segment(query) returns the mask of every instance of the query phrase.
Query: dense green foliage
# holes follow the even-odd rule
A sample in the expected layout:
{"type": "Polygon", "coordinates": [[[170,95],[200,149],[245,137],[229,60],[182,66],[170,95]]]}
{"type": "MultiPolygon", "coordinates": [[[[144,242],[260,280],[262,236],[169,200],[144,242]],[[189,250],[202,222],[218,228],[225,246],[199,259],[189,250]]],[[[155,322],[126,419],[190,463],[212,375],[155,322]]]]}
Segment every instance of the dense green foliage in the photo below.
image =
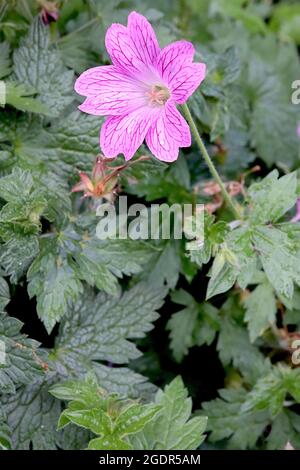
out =
{"type": "MultiPolygon", "coordinates": [[[[299,191],[300,139],[296,132],[300,119],[300,105],[292,104],[293,82],[300,79],[300,66],[297,47],[300,43],[300,9],[298,1],[213,0],[137,1],[74,0],[60,2],[58,21],[45,25],[41,22],[39,1],[1,1],[0,6],[0,78],[6,85],[6,105],[0,108],[0,340],[5,350],[5,361],[0,362],[0,449],[195,449],[200,448],[283,449],[288,442],[300,450],[300,370],[292,361],[293,341],[300,338],[300,224],[292,222],[299,191]],[[120,170],[117,191],[134,202],[200,203],[215,210],[205,213],[205,242],[199,250],[188,252],[184,240],[99,240],[96,236],[97,218],[94,201],[70,190],[78,181],[78,170],[90,174],[99,149],[99,131],[103,119],[79,112],[80,97],[73,91],[74,78],[88,67],[109,63],[104,43],[105,29],[113,22],[126,23],[127,14],[135,8],[153,23],[161,45],[183,38],[194,42],[198,59],[207,64],[207,77],[188,103],[213,160],[228,187],[237,187],[234,197],[243,217],[236,222],[216,192],[209,192],[211,177],[196,146],[183,150],[175,163],[165,164],[155,160],[144,146],[134,158],[148,156],[120,170]]],[[[113,165],[123,165],[122,156],[113,165]]]]}

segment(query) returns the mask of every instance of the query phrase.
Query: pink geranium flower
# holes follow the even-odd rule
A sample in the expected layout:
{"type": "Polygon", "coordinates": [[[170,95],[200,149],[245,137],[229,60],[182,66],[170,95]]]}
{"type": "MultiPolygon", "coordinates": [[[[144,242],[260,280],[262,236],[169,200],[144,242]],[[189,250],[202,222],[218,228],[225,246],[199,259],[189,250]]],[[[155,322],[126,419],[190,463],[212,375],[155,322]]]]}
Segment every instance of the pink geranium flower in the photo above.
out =
{"type": "Polygon", "coordinates": [[[205,77],[205,63],[193,63],[194,47],[190,42],[184,41],[175,42],[160,50],[155,33],[146,18],[133,11],[128,18],[128,25],[114,24],[107,30],[105,44],[113,65],[96,67],[86,70],[77,80],[75,84],[76,92],[87,97],[78,109],[90,114],[108,116],[101,130],[100,137],[100,146],[106,158],[113,158],[122,152],[127,160],[131,159],[145,139],[150,150],[160,160],[170,162],[177,159],[180,147],[187,147],[191,145],[191,138],[189,126],[177,109],[176,104],[184,104],[205,77]]]}

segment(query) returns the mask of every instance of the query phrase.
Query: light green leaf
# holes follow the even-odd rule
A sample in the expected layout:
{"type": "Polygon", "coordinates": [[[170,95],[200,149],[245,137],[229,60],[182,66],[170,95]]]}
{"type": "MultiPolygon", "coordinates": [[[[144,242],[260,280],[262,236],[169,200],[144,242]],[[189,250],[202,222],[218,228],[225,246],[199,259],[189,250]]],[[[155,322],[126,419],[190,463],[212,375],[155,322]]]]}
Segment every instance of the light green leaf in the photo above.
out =
{"type": "Polygon", "coordinates": [[[27,171],[24,171],[20,168],[16,167],[10,174],[0,178],[0,197],[7,202],[17,203],[21,201],[20,200],[25,202],[34,189],[34,182],[31,173],[27,171]]]}
{"type": "Polygon", "coordinates": [[[87,282],[92,286],[95,285],[101,290],[114,295],[118,294],[118,286],[117,277],[121,277],[124,275],[130,275],[139,273],[142,269],[159,250],[154,248],[150,243],[141,242],[136,240],[101,240],[94,238],[81,243],[82,250],[75,256],[79,277],[87,282]]]}
{"type": "Polygon", "coordinates": [[[65,426],[70,422],[77,425],[90,430],[91,431],[96,434],[110,434],[111,432],[112,423],[109,417],[103,410],[94,408],[88,409],[81,407],[81,409],[76,409],[75,410],[76,406],[74,402],[68,409],[64,410],[60,418],[58,428],[61,428],[65,426]]]}
{"type": "Polygon", "coordinates": [[[276,321],[276,313],[277,311],[276,300],[272,286],[268,282],[264,282],[256,287],[254,291],[251,292],[245,301],[246,312],[245,319],[248,324],[248,328],[251,342],[254,342],[257,337],[261,336],[266,329],[276,321]]]}
{"type": "Polygon", "coordinates": [[[254,14],[249,8],[245,7],[245,2],[242,0],[217,0],[214,3],[214,11],[222,13],[242,22],[249,31],[253,33],[267,33],[267,28],[263,20],[259,16],[254,14]]]}
{"type": "Polygon", "coordinates": [[[158,412],[161,407],[150,404],[142,405],[131,400],[124,400],[116,394],[106,392],[98,386],[94,375],[88,374],[83,382],[75,381],[56,386],[51,389],[51,393],[57,397],[63,399],[72,400],[68,405],[67,409],[63,411],[59,421],[59,427],[64,427],[70,422],[90,430],[95,434],[99,435],[103,439],[93,440],[88,448],[107,449],[115,449],[117,445],[120,445],[122,450],[126,446],[130,448],[126,437],[141,431],[144,427],[158,412]]]}
{"type": "Polygon", "coordinates": [[[241,409],[244,412],[255,410],[260,410],[269,409],[271,417],[274,417],[282,411],[285,398],[288,393],[299,403],[300,401],[300,369],[292,369],[286,366],[278,366],[273,368],[269,374],[260,378],[255,385],[251,392],[249,393],[247,398],[241,409]]]}
{"type": "Polygon", "coordinates": [[[144,428],[147,423],[151,421],[154,416],[159,412],[161,406],[157,406],[150,404],[145,405],[137,404],[132,404],[123,410],[119,415],[115,423],[113,432],[122,436],[126,436],[132,434],[138,433],[144,428]]]}
{"type": "Polygon", "coordinates": [[[0,246],[0,264],[4,270],[6,275],[9,276],[12,283],[16,283],[25,273],[39,251],[38,237],[34,235],[23,236],[16,234],[0,246]]]}
{"type": "Polygon", "coordinates": [[[285,408],[279,415],[277,415],[272,424],[271,432],[268,436],[267,441],[267,450],[283,450],[288,442],[295,448],[299,450],[300,444],[300,438],[299,434],[300,424],[300,417],[295,413],[285,408]]]}
{"type": "Polygon", "coordinates": [[[295,41],[299,46],[300,42],[300,5],[295,3],[296,4],[289,4],[281,3],[273,6],[272,17],[270,23],[270,28],[274,31],[278,31],[282,37],[291,39],[295,41]]]}
{"type": "Polygon", "coordinates": [[[220,252],[214,259],[213,265],[211,270],[209,274],[210,278],[208,283],[206,299],[207,300],[216,295],[220,294],[229,290],[234,284],[236,280],[239,271],[238,267],[227,260],[225,258],[224,252],[220,252]]]}
{"type": "Polygon", "coordinates": [[[28,89],[22,84],[18,84],[14,82],[5,82],[6,88],[6,104],[10,105],[21,111],[25,111],[34,113],[47,115],[51,114],[51,113],[45,104],[41,102],[37,99],[31,96],[35,94],[34,90],[28,89]]]}
{"type": "Polygon", "coordinates": [[[211,269],[209,273],[210,278],[207,290],[207,299],[224,292],[230,289],[237,280],[241,288],[245,288],[249,282],[256,267],[256,255],[253,249],[251,239],[251,234],[246,225],[228,233],[220,249],[215,258],[211,269]]]}
{"type": "Polygon", "coordinates": [[[196,263],[200,268],[204,264],[208,263],[212,255],[212,252],[217,249],[220,244],[223,243],[225,238],[229,231],[229,228],[227,223],[223,221],[219,221],[214,223],[214,217],[206,212],[205,211],[204,218],[204,242],[203,247],[196,250],[192,250],[190,253],[191,260],[196,263]]]}
{"type": "Polygon", "coordinates": [[[240,409],[247,396],[246,391],[242,388],[238,389],[225,389],[219,390],[220,398],[202,403],[203,412],[208,418],[208,431],[210,431],[208,440],[212,442],[222,441],[229,438],[228,445],[228,449],[239,449],[244,450],[249,448],[252,449],[255,447],[257,441],[268,424],[268,412],[254,411],[241,414],[240,409]]]}
{"type": "Polygon", "coordinates": [[[88,449],[91,450],[131,450],[132,446],[128,443],[114,435],[109,435],[102,437],[93,439],[89,442],[88,449]]]}
{"type": "Polygon", "coordinates": [[[17,167],[8,175],[0,179],[0,197],[6,200],[7,204],[3,206],[0,212],[0,235],[4,241],[10,241],[13,236],[21,235],[26,236],[38,234],[41,228],[40,219],[45,210],[47,205],[46,194],[40,186],[35,185],[31,173],[24,171],[17,167]]]}
{"type": "Polygon", "coordinates": [[[73,72],[65,68],[61,59],[60,54],[50,43],[49,28],[43,25],[41,20],[38,16],[32,24],[27,37],[23,40],[19,49],[15,51],[13,55],[14,67],[14,72],[19,82],[28,87],[32,87],[37,91],[40,101],[48,107],[53,116],[57,116],[72,100],[73,72]]]}
{"type": "Polygon", "coordinates": [[[274,227],[267,227],[259,226],[253,232],[253,241],[255,248],[259,254],[259,257],[269,281],[277,292],[279,294],[291,299],[294,289],[294,282],[300,285],[300,275],[299,252],[300,254],[299,242],[292,238],[292,234],[287,233],[274,227]]]}
{"type": "Polygon", "coordinates": [[[130,439],[133,444],[135,449],[160,450],[190,450],[197,449],[206,437],[202,434],[205,430],[208,418],[200,416],[190,418],[192,407],[192,403],[185,388],[181,378],[177,377],[164,390],[157,393],[155,403],[161,406],[161,410],[151,422],[146,425],[143,431],[130,439]]]}
{"type": "Polygon", "coordinates": [[[250,202],[253,206],[250,213],[250,219],[252,223],[269,223],[278,221],[286,212],[294,206],[297,199],[297,177],[295,172],[285,175],[278,179],[279,174],[277,170],[274,170],[265,177],[262,181],[252,184],[249,189],[250,202]]]}

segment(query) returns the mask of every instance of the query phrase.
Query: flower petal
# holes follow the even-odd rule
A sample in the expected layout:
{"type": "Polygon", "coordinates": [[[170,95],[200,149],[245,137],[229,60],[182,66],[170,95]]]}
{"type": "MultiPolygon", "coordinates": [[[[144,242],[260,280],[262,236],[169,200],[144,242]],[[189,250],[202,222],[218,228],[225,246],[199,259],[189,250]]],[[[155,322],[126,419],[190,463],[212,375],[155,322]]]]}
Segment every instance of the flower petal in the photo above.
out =
{"type": "Polygon", "coordinates": [[[74,186],[71,190],[72,194],[74,192],[79,192],[86,191],[86,187],[84,183],[81,181],[74,185],[74,186]]]}
{"type": "Polygon", "coordinates": [[[187,41],[181,40],[170,44],[163,48],[158,59],[157,66],[162,78],[168,83],[171,81],[174,76],[183,66],[188,65],[192,63],[195,51],[194,47],[191,43],[187,41]]]}
{"type": "Polygon", "coordinates": [[[168,162],[175,161],[178,157],[180,147],[189,147],[191,144],[191,136],[188,124],[178,111],[173,103],[169,101],[166,104],[155,123],[152,124],[146,136],[146,143],[153,154],[160,160],[168,162]]]}
{"type": "Polygon", "coordinates": [[[139,74],[142,78],[155,73],[155,67],[160,50],[156,38],[155,34],[149,22],[141,15],[133,11],[128,18],[128,28],[120,24],[112,24],[107,31],[105,41],[106,47],[114,65],[120,67],[126,72],[131,75],[139,74]]]}
{"type": "Polygon", "coordinates": [[[89,69],[81,74],[75,83],[74,88],[77,93],[88,97],[79,107],[80,111],[95,115],[119,115],[127,113],[137,108],[146,104],[146,92],[145,85],[137,80],[123,73],[114,66],[102,66],[89,69]]]}
{"type": "Polygon", "coordinates": [[[108,117],[101,129],[100,136],[100,146],[106,158],[113,158],[122,153],[124,154],[126,161],[132,158],[134,154],[141,145],[151,124],[156,120],[158,115],[161,111],[160,108],[145,108],[140,108],[124,116],[116,116],[108,117]]]}
{"type": "Polygon", "coordinates": [[[167,46],[162,50],[158,62],[158,68],[162,78],[169,87],[172,92],[172,97],[178,104],[183,104],[201,83],[205,77],[206,66],[202,63],[192,63],[194,52],[194,48],[192,44],[186,41],[178,41],[167,46]]]}
{"type": "Polygon", "coordinates": [[[175,101],[179,104],[185,103],[188,99],[198,87],[205,78],[206,70],[206,65],[203,63],[193,63],[189,66],[184,66],[174,77],[169,85],[172,92],[172,96],[175,101]]]}
{"type": "Polygon", "coordinates": [[[156,36],[154,31],[151,25],[145,17],[140,14],[136,12],[131,12],[128,18],[128,26],[129,34],[135,47],[136,52],[142,63],[146,65],[156,65],[160,50],[156,36]]]}
{"type": "Polygon", "coordinates": [[[81,172],[79,173],[81,181],[84,185],[87,190],[92,191],[93,191],[94,187],[92,182],[88,175],[83,172],[81,172]]]}

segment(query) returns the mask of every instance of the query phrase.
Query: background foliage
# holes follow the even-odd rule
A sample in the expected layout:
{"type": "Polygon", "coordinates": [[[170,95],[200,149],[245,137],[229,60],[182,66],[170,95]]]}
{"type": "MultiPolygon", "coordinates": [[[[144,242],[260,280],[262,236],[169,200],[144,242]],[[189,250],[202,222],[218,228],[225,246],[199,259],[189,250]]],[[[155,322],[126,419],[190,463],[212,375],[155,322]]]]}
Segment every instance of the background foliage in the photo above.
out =
{"type": "MultiPolygon", "coordinates": [[[[300,78],[298,47],[300,43],[300,7],[298,1],[204,0],[127,1],[77,0],[59,2],[59,21],[44,25],[39,18],[44,2],[2,0],[0,8],[0,76],[7,88],[7,105],[0,109],[0,337],[6,348],[6,363],[0,365],[0,448],[7,449],[194,449],[199,448],[282,449],[288,442],[300,449],[300,370],[291,363],[293,339],[300,339],[300,223],[292,223],[298,191],[300,105],[291,104],[292,82],[300,78]],[[237,200],[243,212],[243,223],[232,224],[231,215],[207,189],[211,178],[195,146],[183,150],[177,162],[168,166],[150,158],[125,169],[120,178],[118,191],[136,202],[207,203],[215,214],[206,214],[204,248],[189,256],[182,241],[97,240],[95,233],[97,219],[93,202],[69,191],[78,181],[78,169],[89,173],[99,152],[98,135],[102,119],[78,112],[79,98],[73,90],[74,78],[86,68],[109,62],[104,45],[105,29],[113,22],[126,23],[127,13],[135,8],[152,22],[162,46],[181,37],[194,42],[198,59],[207,63],[208,71],[206,80],[190,100],[190,109],[225,182],[239,182],[237,200]]],[[[149,155],[147,148],[141,148],[137,155],[149,155]]]]}

